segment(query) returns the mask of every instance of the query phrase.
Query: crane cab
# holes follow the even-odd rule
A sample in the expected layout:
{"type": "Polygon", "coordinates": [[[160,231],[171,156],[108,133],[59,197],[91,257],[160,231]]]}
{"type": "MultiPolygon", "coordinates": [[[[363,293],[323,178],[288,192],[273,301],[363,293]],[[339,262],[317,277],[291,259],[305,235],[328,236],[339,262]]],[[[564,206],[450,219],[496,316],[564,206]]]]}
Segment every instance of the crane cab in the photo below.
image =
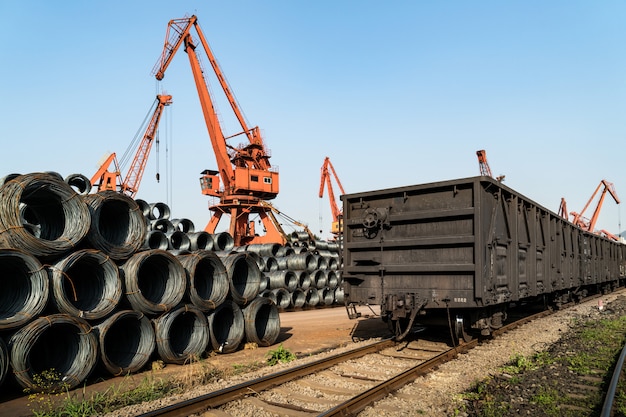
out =
{"type": "Polygon", "coordinates": [[[202,194],[212,196],[218,197],[221,195],[220,190],[220,186],[219,175],[218,171],[208,169],[201,172],[200,182],[202,194]]]}

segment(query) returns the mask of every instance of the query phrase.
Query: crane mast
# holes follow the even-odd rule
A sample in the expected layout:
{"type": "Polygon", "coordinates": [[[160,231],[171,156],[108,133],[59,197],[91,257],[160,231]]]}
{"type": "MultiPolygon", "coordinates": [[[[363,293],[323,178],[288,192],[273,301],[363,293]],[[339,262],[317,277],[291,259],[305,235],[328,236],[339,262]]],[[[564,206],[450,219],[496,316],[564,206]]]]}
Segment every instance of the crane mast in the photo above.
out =
{"type": "Polygon", "coordinates": [[[607,192],[612,196],[617,205],[621,203],[618,197],[613,183],[611,183],[603,179],[597,187],[592,195],[580,213],[574,212],[570,212],[573,218],[572,223],[590,232],[594,232],[597,221],[607,192]],[[593,213],[591,219],[587,220],[583,218],[583,214],[595,198],[602,187],[602,191],[593,213]]]}
{"type": "Polygon", "coordinates": [[[330,202],[332,217],[333,215],[333,221],[331,225],[331,233],[338,235],[340,232],[340,222],[343,212],[338,206],[333,189],[331,181],[331,172],[340,189],[341,193],[345,194],[343,187],[329,158],[326,156],[324,162],[321,168],[321,175],[319,193],[319,198],[323,198],[325,185],[327,189],[330,202]]]}
{"type": "MultiPolygon", "coordinates": [[[[487,160],[486,151],[484,150],[478,150],[476,152],[479,164],[480,174],[482,176],[486,176],[494,178],[491,169],[487,160]]],[[[500,182],[504,180],[505,176],[501,175],[496,177],[495,179],[500,182]]]]}
{"type": "Polygon", "coordinates": [[[152,145],[157,132],[159,123],[165,106],[169,106],[172,102],[172,95],[157,95],[155,101],[156,106],[134,157],[126,177],[122,179],[120,167],[117,158],[116,153],[111,153],[102,164],[91,180],[91,185],[97,187],[97,191],[112,190],[117,191],[133,198],[138,191],[152,145]],[[114,171],[109,171],[109,166],[114,163],[114,171]]]}
{"type": "Polygon", "coordinates": [[[261,203],[273,199],[278,195],[279,185],[278,171],[269,163],[270,156],[266,148],[258,127],[249,128],[238,105],[198,23],[196,15],[184,18],[171,20],[168,24],[162,55],[152,71],[157,80],[162,80],[168,67],[177,51],[183,46],[189,60],[205,121],[217,163],[218,170],[204,170],[200,179],[202,194],[219,198],[220,202],[209,207],[213,214],[204,230],[213,234],[224,213],[230,216],[229,233],[233,236],[236,245],[276,242],[285,243],[284,237],[271,221],[271,209],[261,203]],[[242,129],[239,133],[226,138],[221,128],[200,60],[196,52],[198,45],[190,32],[194,29],[219,83],[242,129]],[[249,221],[251,214],[257,214],[263,223],[266,233],[262,236],[255,234],[254,223],[249,221]],[[230,146],[226,140],[242,135],[246,137],[247,143],[237,146],[230,146]]]}

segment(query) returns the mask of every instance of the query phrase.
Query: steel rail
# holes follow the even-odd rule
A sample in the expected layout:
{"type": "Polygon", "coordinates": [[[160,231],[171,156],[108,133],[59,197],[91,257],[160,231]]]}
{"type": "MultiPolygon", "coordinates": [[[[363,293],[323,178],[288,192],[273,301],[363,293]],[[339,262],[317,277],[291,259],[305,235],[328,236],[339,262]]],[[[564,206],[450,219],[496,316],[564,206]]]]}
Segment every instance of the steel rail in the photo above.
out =
{"type": "MultiPolygon", "coordinates": [[[[476,347],[480,343],[478,339],[474,339],[469,342],[444,352],[429,360],[407,370],[379,384],[336,406],[329,410],[318,415],[318,417],[345,416],[352,416],[362,411],[368,406],[394,392],[421,376],[426,374],[437,366],[449,361],[455,359],[458,353],[467,351],[476,347]]],[[[531,321],[551,314],[552,312],[541,311],[541,312],[521,319],[506,325],[492,333],[497,336],[503,334],[513,329],[531,321]]]]}
{"type": "Polygon", "coordinates": [[[265,390],[303,376],[308,375],[333,366],[339,363],[380,351],[386,348],[394,346],[397,342],[387,339],[376,343],[322,359],[290,369],[282,371],[216,391],[162,408],[138,415],[138,417],[151,417],[155,416],[168,417],[186,416],[204,411],[210,408],[214,408],[243,397],[248,394],[265,390]]]}
{"type": "Polygon", "coordinates": [[[620,381],[626,358],[626,344],[621,352],[620,356],[614,370],[611,381],[609,387],[607,391],[600,417],[609,417],[613,415],[613,409],[614,401],[618,385],[620,381]]]}

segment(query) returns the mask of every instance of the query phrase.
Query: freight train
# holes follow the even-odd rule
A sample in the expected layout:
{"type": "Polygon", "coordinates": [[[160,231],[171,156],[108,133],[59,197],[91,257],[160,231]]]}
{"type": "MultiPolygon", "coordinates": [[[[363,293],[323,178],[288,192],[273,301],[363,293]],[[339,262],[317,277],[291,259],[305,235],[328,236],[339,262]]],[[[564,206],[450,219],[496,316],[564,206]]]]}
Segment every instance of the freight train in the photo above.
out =
{"type": "Polygon", "coordinates": [[[479,335],[487,335],[504,324],[511,306],[538,301],[556,307],[595,292],[610,292],[621,285],[626,273],[626,245],[584,230],[491,177],[479,176],[468,178],[343,195],[343,219],[342,230],[344,297],[349,316],[356,319],[358,305],[380,306],[380,316],[390,324],[397,340],[403,340],[415,325],[445,325],[450,327],[456,340],[461,343],[479,335]]]}

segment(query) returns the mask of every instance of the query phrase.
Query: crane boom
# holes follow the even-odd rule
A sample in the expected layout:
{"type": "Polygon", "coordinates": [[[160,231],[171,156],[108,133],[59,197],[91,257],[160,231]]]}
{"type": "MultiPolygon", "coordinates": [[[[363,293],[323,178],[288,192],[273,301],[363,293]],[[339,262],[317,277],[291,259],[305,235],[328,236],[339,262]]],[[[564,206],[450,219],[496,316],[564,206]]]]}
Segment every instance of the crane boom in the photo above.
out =
{"type": "Polygon", "coordinates": [[[97,187],[98,191],[113,190],[134,197],[138,190],[145,168],[152,145],[157,132],[158,126],[165,106],[169,106],[172,102],[172,95],[157,95],[153,107],[155,109],[150,120],[125,178],[122,180],[121,170],[117,158],[116,153],[111,153],[107,158],[100,166],[98,170],[91,179],[92,186],[97,187]],[[115,171],[109,171],[110,163],[114,163],[115,171]]]}
{"type": "MultiPolygon", "coordinates": [[[[488,163],[486,154],[486,150],[477,150],[476,153],[478,158],[480,173],[481,176],[487,176],[493,178],[492,172],[488,163]]],[[[504,180],[505,176],[501,175],[494,178],[500,182],[504,180]]]]}
{"type": "Polygon", "coordinates": [[[323,198],[325,185],[327,188],[330,202],[332,217],[333,215],[333,222],[331,226],[331,233],[336,234],[340,233],[339,222],[342,216],[343,212],[339,207],[336,201],[331,181],[331,172],[342,194],[346,194],[337,174],[331,162],[329,157],[325,157],[324,163],[321,168],[321,175],[319,193],[319,198],[323,198]]]}
{"type": "Polygon", "coordinates": [[[128,172],[121,186],[121,191],[133,198],[138,190],[155,136],[157,132],[158,126],[165,106],[169,106],[172,102],[172,95],[156,95],[157,104],[153,115],[150,121],[137,151],[134,157],[128,172]]]}
{"type": "Polygon", "coordinates": [[[221,199],[219,203],[208,207],[214,213],[204,230],[213,234],[224,213],[231,216],[229,230],[233,236],[236,245],[271,242],[285,242],[280,231],[271,223],[268,213],[271,209],[259,203],[277,197],[279,185],[277,169],[271,166],[269,153],[266,149],[258,127],[249,128],[200,27],[196,16],[169,20],[162,54],[152,72],[158,80],[162,80],[168,67],[177,51],[183,46],[188,57],[202,110],[217,164],[218,171],[204,170],[200,179],[203,194],[221,199]],[[220,124],[197,51],[199,46],[203,49],[242,130],[237,134],[226,137],[221,128],[220,124]],[[265,236],[255,235],[253,224],[248,221],[250,214],[258,214],[267,230],[265,236]],[[244,134],[248,143],[236,146],[228,145],[227,140],[244,134]],[[191,33],[193,28],[201,43],[196,43],[191,33]]]}
{"type": "Polygon", "coordinates": [[[569,213],[573,216],[572,222],[577,225],[590,232],[594,232],[596,223],[605,198],[607,193],[608,192],[613,198],[617,205],[621,203],[615,189],[614,184],[603,179],[597,187],[592,195],[580,213],[574,212],[569,213]],[[595,198],[598,192],[603,188],[591,218],[588,222],[584,220],[583,215],[586,210],[595,198]]]}

